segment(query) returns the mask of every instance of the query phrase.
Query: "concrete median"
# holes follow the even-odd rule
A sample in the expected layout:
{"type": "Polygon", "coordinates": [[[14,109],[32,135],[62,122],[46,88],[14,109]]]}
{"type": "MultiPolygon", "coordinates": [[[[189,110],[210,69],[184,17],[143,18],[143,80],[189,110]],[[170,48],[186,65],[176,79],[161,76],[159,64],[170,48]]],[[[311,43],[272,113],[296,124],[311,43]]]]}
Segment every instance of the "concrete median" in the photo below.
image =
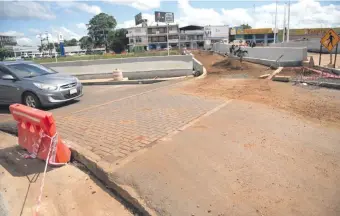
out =
{"type": "MultiPolygon", "coordinates": [[[[248,52],[245,56],[244,59],[248,61],[265,65],[272,66],[270,65],[283,66],[301,66],[303,61],[307,60],[307,48],[303,47],[294,48],[290,47],[256,47],[252,48],[248,47],[242,48],[248,52]],[[275,62],[280,58],[279,63],[275,62]]],[[[231,45],[227,44],[217,43],[213,45],[213,50],[218,53],[224,54],[229,52],[231,45]]]]}
{"type": "Polygon", "coordinates": [[[109,59],[97,60],[75,61],[56,63],[47,63],[43,65],[51,68],[61,73],[65,73],[78,76],[82,79],[92,79],[89,77],[100,78],[105,78],[110,77],[115,69],[118,69],[122,71],[124,77],[126,77],[130,80],[137,79],[148,79],[158,77],[169,77],[186,76],[192,74],[193,64],[192,56],[188,55],[180,55],[176,56],[164,56],[131,58],[109,59]]]}

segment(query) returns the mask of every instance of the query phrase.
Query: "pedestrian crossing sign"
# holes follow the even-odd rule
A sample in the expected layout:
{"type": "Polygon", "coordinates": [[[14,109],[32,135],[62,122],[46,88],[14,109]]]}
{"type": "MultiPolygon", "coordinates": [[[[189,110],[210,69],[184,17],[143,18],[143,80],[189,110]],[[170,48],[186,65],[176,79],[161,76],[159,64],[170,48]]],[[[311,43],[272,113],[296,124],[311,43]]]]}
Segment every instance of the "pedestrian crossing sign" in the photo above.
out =
{"type": "Polygon", "coordinates": [[[330,53],[333,49],[336,45],[337,45],[340,40],[340,38],[338,34],[332,29],[329,29],[325,35],[324,35],[320,41],[320,42],[330,53]]]}

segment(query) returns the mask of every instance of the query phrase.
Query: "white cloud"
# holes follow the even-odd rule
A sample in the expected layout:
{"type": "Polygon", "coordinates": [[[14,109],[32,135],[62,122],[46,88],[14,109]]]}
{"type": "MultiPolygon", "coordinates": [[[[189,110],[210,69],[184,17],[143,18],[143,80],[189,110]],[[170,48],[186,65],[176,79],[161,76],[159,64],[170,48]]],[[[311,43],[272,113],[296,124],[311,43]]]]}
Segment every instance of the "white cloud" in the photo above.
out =
{"type": "Polygon", "coordinates": [[[43,32],[38,29],[33,28],[29,28],[28,31],[33,32],[31,33],[38,34],[40,33],[43,32]]]}
{"type": "Polygon", "coordinates": [[[57,36],[57,35],[61,34],[63,35],[64,39],[69,40],[74,38],[78,40],[83,36],[87,34],[86,33],[85,31],[75,32],[63,26],[61,27],[53,27],[51,28],[52,32],[52,38],[56,40],[57,36]]]}
{"type": "Polygon", "coordinates": [[[101,9],[99,6],[95,5],[89,5],[89,4],[77,1],[78,2],[70,1],[59,1],[55,3],[61,8],[66,8],[65,11],[67,13],[72,13],[74,12],[71,8],[77,9],[88,13],[96,15],[100,13],[101,13],[101,9]]]}
{"type": "Polygon", "coordinates": [[[26,37],[23,37],[18,39],[17,40],[18,45],[27,46],[31,46],[36,45],[38,44],[31,39],[26,37]]]}
{"type": "Polygon", "coordinates": [[[19,19],[28,19],[32,18],[43,19],[52,19],[56,18],[56,17],[50,9],[45,5],[41,3],[36,2],[12,1],[2,1],[0,4],[1,5],[0,10],[0,17],[2,18],[19,19]]]}
{"type": "MultiPolygon", "coordinates": [[[[182,26],[191,24],[202,25],[224,25],[237,26],[243,24],[248,24],[255,28],[273,28],[274,26],[275,12],[276,4],[268,2],[268,4],[256,7],[256,3],[254,1],[255,7],[245,8],[223,9],[220,12],[215,9],[203,8],[195,8],[190,5],[188,0],[178,0],[179,10],[180,8],[179,18],[174,20],[182,26]]],[[[290,28],[305,28],[332,27],[340,25],[340,7],[332,5],[322,5],[318,2],[314,0],[302,0],[291,3],[291,9],[290,28]]],[[[283,28],[284,4],[281,2],[278,6],[278,11],[277,24],[279,28],[283,28]]]]}
{"type": "Polygon", "coordinates": [[[14,36],[19,37],[24,36],[24,33],[19,32],[11,30],[6,32],[2,32],[0,33],[1,35],[10,36],[14,36]]]}
{"type": "MultiPolygon", "coordinates": [[[[135,26],[135,21],[134,19],[132,20],[128,20],[121,23],[118,23],[116,28],[127,28],[135,26]]],[[[142,17],[143,19],[147,19],[148,21],[148,25],[152,25],[155,24],[154,19],[154,14],[142,13],[142,17]]]]}
{"type": "Polygon", "coordinates": [[[118,4],[130,6],[139,10],[149,10],[153,9],[161,7],[160,6],[160,0],[125,0],[127,1],[121,0],[106,0],[109,2],[114,4],[118,4]]]}
{"type": "Polygon", "coordinates": [[[99,6],[93,5],[89,5],[85,3],[81,3],[77,2],[75,7],[78,8],[78,9],[86,12],[89,13],[96,15],[100,13],[101,13],[101,8],[99,6]]]}
{"type": "Polygon", "coordinates": [[[77,28],[85,30],[87,30],[86,24],[84,23],[79,23],[75,25],[77,26],[77,28]]]}

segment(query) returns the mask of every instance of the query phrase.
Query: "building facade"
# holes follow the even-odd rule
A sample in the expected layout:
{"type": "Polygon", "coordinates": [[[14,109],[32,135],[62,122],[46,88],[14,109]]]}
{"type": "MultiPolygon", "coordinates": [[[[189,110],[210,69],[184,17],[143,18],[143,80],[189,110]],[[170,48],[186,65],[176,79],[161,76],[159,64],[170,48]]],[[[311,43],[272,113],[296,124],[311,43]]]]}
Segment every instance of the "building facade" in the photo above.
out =
{"type": "Polygon", "coordinates": [[[9,45],[13,46],[17,45],[16,37],[14,36],[0,35],[0,44],[1,48],[3,46],[9,45]]]}
{"type": "Polygon", "coordinates": [[[147,27],[148,47],[150,50],[155,49],[162,49],[167,48],[167,44],[169,41],[169,46],[173,48],[178,47],[179,37],[179,30],[178,25],[170,25],[166,26],[149,26],[147,27]],[[167,32],[168,29],[168,34],[167,32]]]}
{"type": "MultiPolygon", "coordinates": [[[[289,33],[290,41],[302,40],[319,41],[326,33],[330,28],[306,28],[302,29],[290,29],[289,33]]],[[[279,30],[278,34],[278,38],[281,43],[283,40],[283,30],[279,30]]],[[[331,28],[339,35],[340,35],[340,28],[331,28]]],[[[285,37],[286,39],[287,37],[287,31],[285,37]]]]}
{"type": "Polygon", "coordinates": [[[127,37],[129,38],[129,43],[128,45],[130,49],[131,49],[136,46],[143,47],[144,50],[146,50],[148,46],[148,40],[147,31],[147,27],[135,27],[127,29],[128,32],[126,36],[127,37]]]}
{"type": "Polygon", "coordinates": [[[165,25],[159,26],[155,26],[137,27],[127,28],[128,32],[126,36],[129,40],[129,49],[132,50],[137,47],[141,48],[145,50],[149,50],[162,49],[167,48],[168,40],[170,47],[174,48],[179,46],[179,30],[178,25],[171,25],[171,24],[167,26],[165,25]],[[168,34],[167,32],[168,29],[168,34]]]}
{"type": "Polygon", "coordinates": [[[211,42],[215,42],[223,40],[229,40],[229,26],[195,26],[191,25],[179,28],[177,24],[171,24],[167,27],[166,25],[162,25],[142,27],[134,27],[128,29],[128,34],[126,35],[129,39],[129,46],[130,50],[134,47],[143,47],[146,49],[153,50],[166,49],[168,41],[171,48],[185,47],[192,49],[203,47],[205,40],[209,40],[211,42]],[[167,28],[168,30],[168,37],[167,34],[167,28]]]}
{"type": "Polygon", "coordinates": [[[185,48],[184,47],[191,49],[195,49],[203,47],[204,43],[204,27],[200,26],[189,25],[181,28],[180,29],[179,43],[181,48],[185,48]]]}
{"type": "Polygon", "coordinates": [[[259,45],[260,44],[267,45],[274,42],[274,34],[272,29],[270,28],[249,29],[244,29],[241,27],[234,27],[230,29],[230,37],[231,41],[236,40],[254,41],[255,43],[259,45]]]}

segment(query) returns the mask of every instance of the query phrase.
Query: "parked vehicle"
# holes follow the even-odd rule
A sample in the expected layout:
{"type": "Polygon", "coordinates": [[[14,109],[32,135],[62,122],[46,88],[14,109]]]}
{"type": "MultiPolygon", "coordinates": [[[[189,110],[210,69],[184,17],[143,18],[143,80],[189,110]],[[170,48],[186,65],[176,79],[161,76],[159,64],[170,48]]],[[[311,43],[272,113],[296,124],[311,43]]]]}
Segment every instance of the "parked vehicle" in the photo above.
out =
{"type": "Polygon", "coordinates": [[[69,75],[64,75],[38,64],[26,61],[19,61],[13,62],[7,61],[9,62],[0,62],[0,104],[8,105],[14,103],[21,103],[34,108],[45,107],[50,106],[79,98],[83,95],[82,90],[82,85],[77,78],[69,75]]]}

